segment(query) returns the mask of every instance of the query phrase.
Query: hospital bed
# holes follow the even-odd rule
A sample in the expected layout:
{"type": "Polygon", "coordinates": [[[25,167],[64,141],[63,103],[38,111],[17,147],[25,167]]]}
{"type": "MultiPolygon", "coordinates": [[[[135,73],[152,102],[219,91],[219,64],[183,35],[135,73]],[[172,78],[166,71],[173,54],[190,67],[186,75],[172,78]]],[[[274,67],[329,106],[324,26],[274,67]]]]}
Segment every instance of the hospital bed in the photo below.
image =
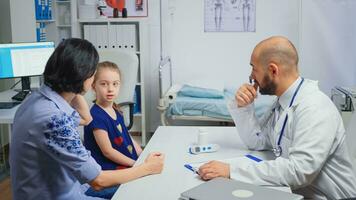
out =
{"type": "MultiPolygon", "coordinates": [[[[169,125],[171,121],[179,120],[205,122],[216,122],[221,125],[226,125],[234,123],[227,108],[227,102],[233,100],[236,88],[230,87],[225,87],[218,90],[215,88],[208,88],[198,87],[187,84],[172,84],[172,66],[170,57],[167,57],[161,61],[159,65],[159,75],[160,97],[158,108],[161,114],[160,116],[162,125],[169,125]]],[[[272,99],[268,97],[268,100],[264,100],[258,103],[255,103],[256,115],[261,116],[272,103],[272,99]]]]}
{"type": "Polygon", "coordinates": [[[199,121],[218,122],[223,123],[232,122],[231,116],[229,114],[226,105],[226,100],[223,96],[212,98],[205,94],[203,88],[198,88],[190,87],[184,84],[180,85],[173,85],[172,80],[172,68],[171,59],[167,57],[161,61],[159,67],[159,76],[160,98],[158,108],[161,114],[161,121],[162,125],[169,125],[169,120],[178,120],[199,121]],[[193,94],[197,91],[201,96],[193,94]]]}

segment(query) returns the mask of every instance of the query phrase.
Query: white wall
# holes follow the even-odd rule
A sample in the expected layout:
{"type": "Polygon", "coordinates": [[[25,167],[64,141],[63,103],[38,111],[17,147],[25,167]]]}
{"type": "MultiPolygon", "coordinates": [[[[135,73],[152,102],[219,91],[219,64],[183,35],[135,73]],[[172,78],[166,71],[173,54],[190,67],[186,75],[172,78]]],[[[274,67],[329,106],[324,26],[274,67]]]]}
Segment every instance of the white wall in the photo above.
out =
{"type": "Polygon", "coordinates": [[[356,0],[303,0],[302,5],[300,33],[300,69],[303,76],[313,79],[319,80],[319,86],[325,93],[330,94],[331,89],[336,85],[347,86],[356,85],[356,9],[356,0]]]}
{"type": "MultiPolygon", "coordinates": [[[[256,33],[204,33],[203,24],[204,15],[203,0],[162,0],[163,8],[163,22],[164,27],[163,38],[163,55],[171,55],[173,63],[173,83],[182,83],[197,78],[212,82],[223,82],[229,85],[233,84],[237,86],[246,81],[250,71],[249,61],[252,49],[261,40],[272,35],[285,35],[296,45],[300,55],[300,71],[302,76],[319,81],[320,88],[328,95],[332,87],[336,85],[343,85],[347,86],[356,85],[356,0],[256,0],[256,33]]],[[[159,0],[149,0],[152,5],[149,10],[150,19],[152,23],[151,34],[151,77],[154,81],[151,86],[151,110],[151,132],[159,123],[159,116],[156,109],[158,98],[158,75],[159,45],[157,37],[159,33],[159,19],[155,17],[151,18],[152,13],[159,14],[159,0]]]]}
{"type": "Polygon", "coordinates": [[[238,85],[247,81],[251,68],[249,64],[251,51],[258,42],[267,37],[274,35],[283,35],[289,38],[298,45],[298,26],[299,0],[290,1],[280,0],[265,0],[256,2],[256,33],[230,32],[204,32],[204,0],[175,0],[175,8],[173,17],[169,18],[171,25],[169,32],[168,39],[170,42],[168,52],[171,54],[173,63],[173,83],[182,83],[199,78],[210,82],[222,82],[229,85],[238,85]]]}

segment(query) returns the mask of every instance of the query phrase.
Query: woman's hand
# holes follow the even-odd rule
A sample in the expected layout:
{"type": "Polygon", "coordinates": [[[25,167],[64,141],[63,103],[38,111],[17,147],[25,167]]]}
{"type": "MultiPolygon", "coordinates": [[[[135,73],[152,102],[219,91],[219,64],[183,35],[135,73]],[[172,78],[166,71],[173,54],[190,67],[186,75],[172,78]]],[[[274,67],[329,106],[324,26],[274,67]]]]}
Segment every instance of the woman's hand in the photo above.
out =
{"type": "Polygon", "coordinates": [[[77,94],[73,99],[71,102],[71,106],[78,112],[81,118],[80,123],[80,125],[88,125],[92,120],[92,116],[91,116],[89,107],[86,100],[85,99],[83,95],[77,94]]]}

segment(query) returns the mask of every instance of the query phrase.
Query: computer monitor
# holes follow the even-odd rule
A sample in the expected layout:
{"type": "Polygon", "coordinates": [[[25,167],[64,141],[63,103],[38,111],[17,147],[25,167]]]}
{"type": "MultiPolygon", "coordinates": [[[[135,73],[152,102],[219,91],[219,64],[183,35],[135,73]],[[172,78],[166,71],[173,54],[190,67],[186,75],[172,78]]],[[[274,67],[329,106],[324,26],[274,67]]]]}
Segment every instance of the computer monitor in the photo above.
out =
{"type": "Polygon", "coordinates": [[[35,43],[18,43],[4,44],[0,44],[0,79],[17,78],[21,78],[22,86],[22,91],[31,91],[30,82],[30,76],[38,76],[43,74],[45,66],[50,56],[54,50],[54,42],[37,42],[35,43]]]}

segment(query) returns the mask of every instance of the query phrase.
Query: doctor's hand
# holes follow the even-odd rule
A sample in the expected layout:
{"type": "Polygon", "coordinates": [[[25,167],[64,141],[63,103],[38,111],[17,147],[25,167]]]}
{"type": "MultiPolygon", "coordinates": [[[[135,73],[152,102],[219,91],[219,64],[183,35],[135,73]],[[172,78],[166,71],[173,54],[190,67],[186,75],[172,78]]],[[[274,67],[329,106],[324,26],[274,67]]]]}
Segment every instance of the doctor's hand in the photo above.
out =
{"type": "Polygon", "coordinates": [[[230,166],[229,164],[217,161],[211,161],[203,165],[199,168],[199,172],[198,172],[200,176],[203,180],[209,180],[217,177],[221,177],[230,178],[230,166]]]}
{"type": "Polygon", "coordinates": [[[256,82],[254,85],[249,84],[245,84],[241,86],[238,90],[235,95],[235,99],[237,103],[238,107],[244,107],[250,104],[254,101],[257,96],[257,90],[258,86],[256,82]]]}
{"type": "Polygon", "coordinates": [[[146,168],[147,171],[148,169],[149,174],[158,174],[162,172],[164,164],[164,154],[157,152],[153,152],[155,153],[150,153],[145,160],[144,164],[146,168]]]}

